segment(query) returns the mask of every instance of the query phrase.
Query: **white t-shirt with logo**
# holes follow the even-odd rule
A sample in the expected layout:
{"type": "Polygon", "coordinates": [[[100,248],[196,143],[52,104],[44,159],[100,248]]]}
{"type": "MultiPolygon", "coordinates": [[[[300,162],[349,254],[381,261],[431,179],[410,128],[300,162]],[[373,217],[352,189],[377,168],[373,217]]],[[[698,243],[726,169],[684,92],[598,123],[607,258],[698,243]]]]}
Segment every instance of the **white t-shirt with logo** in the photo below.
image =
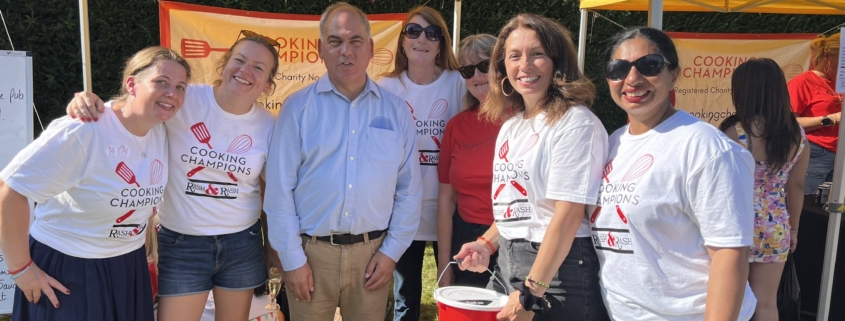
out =
{"type": "MultiPolygon", "coordinates": [[[[616,131],[610,138],[610,154],[601,179],[600,207],[589,206],[593,243],[601,263],[601,282],[606,304],[612,318],[618,320],[703,320],[711,260],[706,247],[746,247],[752,244],[754,212],[752,203],[754,162],[751,154],[710,125],[683,111],[678,112],[653,129],[641,135],[630,135],[626,126],[616,131]]],[[[756,300],[747,284],[739,320],[748,320],[754,312],[756,300]]]]}
{"type": "Polygon", "coordinates": [[[167,149],[163,124],[156,125],[143,137],[134,136],[122,125],[108,102],[104,113],[97,124],[86,124],[66,116],[53,121],[37,139],[20,152],[0,174],[0,178],[15,191],[38,203],[34,213],[35,219],[30,228],[30,235],[40,242],[69,256],[90,259],[117,257],[143,247],[149,219],[156,207],[161,207],[168,176],[167,149]]]}
{"type": "MultiPolygon", "coordinates": [[[[599,181],[608,150],[607,133],[600,121],[588,108],[580,105],[569,109],[562,118],[550,126],[546,124],[546,112],[529,119],[523,119],[522,114],[516,115],[504,123],[497,139],[494,159],[492,194],[494,218],[500,234],[505,239],[524,239],[534,242],[541,242],[555,212],[555,201],[564,201],[583,204],[595,204],[599,190],[599,181]]],[[[585,215],[575,237],[590,237],[589,221],[585,215]]]]}
{"type": "Polygon", "coordinates": [[[213,95],[213,87],[202,84],[191,84],[188,89],[182,109],[172,118],[166,122],[170,151],[170,183],[166,191],[167,201],[160,211],[161,224],[171,230],[190,235],[219,235],[239,232],[253,225],[259,218],[262,206],[260,184],[275,120],[271,113],[257,104],[247,114],[235,115],[224,111],[217,103],[213,95]]]}
{"type": "Polygon", "coordinates": [[[398,78],[390,77],[383,78],[377,83],[396,95],[404,99],[414,118],[417,137],[416,144],[419,154],[419,158],[423,188],[423,194],[420,225],[414,240],[429,241],[437,241],[436,227],[437,201],[439,186],[437,174],[437,165],[439,161],[440,147],[444,130],[448,121],[461,110],[462,97],[466,92],[465,82],[457,71],[444,70],[438,79],[431,84],[423,85],[417,85],[408,78],[407,72],[403,72],[398,78]]]}

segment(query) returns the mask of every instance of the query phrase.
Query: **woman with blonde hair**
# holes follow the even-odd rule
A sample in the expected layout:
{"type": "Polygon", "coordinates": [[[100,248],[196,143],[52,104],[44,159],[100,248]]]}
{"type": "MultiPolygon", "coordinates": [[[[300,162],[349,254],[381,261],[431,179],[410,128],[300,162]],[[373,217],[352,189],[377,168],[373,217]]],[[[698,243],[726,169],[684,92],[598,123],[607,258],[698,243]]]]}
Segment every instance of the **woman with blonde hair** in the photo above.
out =
{"type": "Polygon", "coordinates": [[[590,223],[585,213],[586,205],[597,203],[603,167],[607,153],[607,133],[599,120],[588,108],[595,96],[595,87],[577,68],[576,51],[568,30],[553,20],[534,14],[520,14],[508,22],[500,32],[491,56],[492,67],[488,73],[490,92],[481,110],[482,115],[493,121],[505,120],[495,142],[491,196],[494,224],[474,242],[464,244],[454,259],[461,260],[460,268],[480,272],[487,271],[491,255],[498,251],[498,259],[494,274],[504,285],[491,281],[487,287],[510,295],[508,303],[496,318],[500,320],[524,320],[531,317],[535,320],[608,320],[599,286],[599,263],[590,236],[590,223]]]}
{"type": "MultiPolygon", "coordinates": [[[[166,202],[159,207],[160,229],[157,236],[159,260],[159,293],[158,318],[162,320],[199,320],[211,290],[217,302],[227,302],[216,306],[215,312],[217,320],[247,320],[254,289],[268,280],[268,267],[281,267],[277,253],[263,242],[262,229],[266,231],[266,220],[261,220],[263,197],[263,173],[276,117],[255,101],[275,88],[273,78],[278,68],[278,41],[248,30],[241,30],[238,39],[218,61],[217,68],[220,78],[213,85],[193,84],[187,88],[184,110],[166,122],[170,164],[166,202]]],[[[81,93],[68,105],[68,112],[91,121],[100,102],[92,93],[81,93]]]]}
{"type": "Polygon", "coordinates": [[[812,41],[810,45],[811,51],[811,63],[812,69],[797,76],[789,81],[788,86],[791,105],[798,122],[806,133],[806,137],[809,142],[810,160],[804,184],[804,195],[814,194],[820,184],[831,181],[837,148],[839,129],[841,118],[843,95],[835,91],[835,79],[839,66],[840,33],[836,33],[828,37],[822,35],[812,41]]]}
{"type": "Polygon", "coordinates": [[[144,243],[150,228],[148,220],[162,204],[169,164],[163,122],[172,118],[182,106],[190,77],[190,68],[187,62],[174,51],[161,47],[149,47],[133,55],[125,65],[120,95],[106,103],[100,126],[87,126],[68,117],[57,119],[32,143],[19,153],[0,174],[0,245],[9,273],[16,286],[12,320],[154,320],[151,284],[144,243]],[[38,202],[31,227],[28,200],[38,202]]]}
{"type": "Polygon", "coordinates": [[[404,22],[397,48],[394,70],[386,74],[378,83],[404,100],[413,115],[417,134],[417,141],[423,186],[423,195],[420,225],[412,243],[397,263],[394,272],[394,320],[419,320],[422,285],[422,267],[426,243],[431,240],[436,254],[438,250],[436,226],[438,206],[438,183],[437,170],[444,131],[447,123],[460,109],[461,97],[467,90],[457,70],[459,66],[451,48],[452,40],[445,22],[440,13],[430,7],[420,6],[409,11],[404,22]]]}
{"type": "MultiPolygon", "coordinates": [[[[459,285],[485,287],[489,279],[489,275],[462,271],[448,264],[463,244],[474,240],[488,230],[493,222],[491,196],[492,167],[487,165],[492,164],[494,155],[494,144],[502,122],[492,122],[480,116],[480,106],[487,98],[489,91],[487,73],[489,69],[491,52],[497,38],[488,34],[470,35],[461,41],[458,58],[462,65],[458,70],[465,81],[467,91],[463,100],[464,110],[453,117],[447,124],[443,137],[438,170],[439,186],[437,227],[438,241],[438,275],[443,274],[439,286],[459,285]]],[[[487,267],[492,270],[495,260],[495,253],[487,267]]]]}

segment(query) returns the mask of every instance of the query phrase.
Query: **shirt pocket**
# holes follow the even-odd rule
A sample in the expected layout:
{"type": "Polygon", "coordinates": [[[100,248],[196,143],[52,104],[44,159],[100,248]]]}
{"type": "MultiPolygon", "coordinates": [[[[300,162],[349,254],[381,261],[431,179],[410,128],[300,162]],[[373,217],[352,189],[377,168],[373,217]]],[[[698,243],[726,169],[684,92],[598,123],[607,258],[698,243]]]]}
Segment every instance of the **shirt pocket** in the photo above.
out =
{"type": "Polygon", "coordinates": [[[398,167],[399,161],[403,156],[403,153],[399,143],[398,134],[393,130],[371,127],[367,128],[367,135],[366,148],[369,159],[375,163],[382,165],[393,165],[398,167]]]}

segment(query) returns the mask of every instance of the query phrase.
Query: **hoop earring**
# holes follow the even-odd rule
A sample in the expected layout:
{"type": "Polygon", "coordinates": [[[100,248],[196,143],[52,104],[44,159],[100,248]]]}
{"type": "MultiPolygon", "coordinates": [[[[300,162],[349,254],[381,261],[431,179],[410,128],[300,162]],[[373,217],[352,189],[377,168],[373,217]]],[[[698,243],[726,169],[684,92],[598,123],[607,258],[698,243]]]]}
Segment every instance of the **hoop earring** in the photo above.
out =
{"type": "Polygon", "coordinates": [[[509,94],[505,92],[504,85],[505,80],[507,80],[507,77],[503,77],[505,78],[502,78],[501,85],[502,92],[505,97],[507,97],[513,94],[515,90],[512,86],[511,94],[510,92],[509,94]]]}

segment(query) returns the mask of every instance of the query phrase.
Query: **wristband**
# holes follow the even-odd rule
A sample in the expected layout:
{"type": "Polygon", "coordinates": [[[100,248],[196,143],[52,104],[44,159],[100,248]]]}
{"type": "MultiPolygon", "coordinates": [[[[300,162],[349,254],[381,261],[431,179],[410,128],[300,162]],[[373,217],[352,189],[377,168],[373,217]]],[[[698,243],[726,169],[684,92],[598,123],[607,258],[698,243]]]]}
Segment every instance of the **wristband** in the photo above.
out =
{"type": "MultiPolygon", "coordinates": [[[[30,264],[29,264],[21,271],[15,274],[10,275],[10,277],[13,281],[14,280],[20,277],[24,274],[30,269],[32,265],[30,264]]],[[[37,275],[36,278],[37,280],[37,275]]]]}
{"type": "Polygon", "coordinates": [[[530,290],[525,288],[524,282],[516,282],[512,283],[512,285],[516,290],[520,291],[519,300],[520,303],[526,311],[532,311],[536,313],[546,314],[552,309],[551,304],[549,300],[545,296],[538,296],[531,293],[530,294],[530,290]]]}
{"type": "Polygon", "coordinates": [[[7,271],[9,275],[12,275],[21,274],[33,264],[33,261],[30,259],[28,263],[27,263],[22,267],[14,271],[10,270],[7,271]]]}
{"type": "Polygon", "coordinates": [[[487,240],[483,237],[478,237],[477,240],[479,240],[483,241],[488,245],[491,250],[491,254],[496,252],[496,251],[494,247],[491,242],[487,240]]]}
{"type": "Polygon", "coordinates": [[[531,278],[531,276],[527,276],[525,277],[528,282],[532,284],[538,285],[547,289],[551,287],[549,285],[539,281],[537,281],[531,278]]]}

